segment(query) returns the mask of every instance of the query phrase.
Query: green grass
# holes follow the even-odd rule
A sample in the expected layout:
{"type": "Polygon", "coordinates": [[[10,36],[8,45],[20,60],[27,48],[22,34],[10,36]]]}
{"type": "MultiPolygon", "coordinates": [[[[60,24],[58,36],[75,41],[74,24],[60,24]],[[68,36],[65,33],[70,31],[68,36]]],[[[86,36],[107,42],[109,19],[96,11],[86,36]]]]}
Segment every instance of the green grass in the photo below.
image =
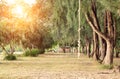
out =
{"type": "Polygon", "coordinates": [[[101,68],[104,69],[112,69],[113,67],[113,65],[101,65],[101,68]]]}

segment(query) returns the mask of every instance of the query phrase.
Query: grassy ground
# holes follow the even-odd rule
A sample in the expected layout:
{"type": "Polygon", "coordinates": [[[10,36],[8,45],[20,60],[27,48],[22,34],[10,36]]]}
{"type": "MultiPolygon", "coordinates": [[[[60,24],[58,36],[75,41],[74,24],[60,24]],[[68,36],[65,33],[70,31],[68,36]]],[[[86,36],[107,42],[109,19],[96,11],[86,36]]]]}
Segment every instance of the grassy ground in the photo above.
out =
{"type": "MultiPolygon", "coordinates": [[[[83,55],[81,55],[79,59],[78,59],[76,54],[44,54],[46,55],[41,55],[37,57],[17,57],[17,60],[15,61],[8,61],[2,60],[2,56],[1,55],[0,64],[0,79],[68,79],[89,79],[92,77],[88,78],[83,77],[89,75],[89,73],[91,74],[98,73],[103,71],[105,70],[101,69],[101,65],[96,62],[92,59],[90,59],[83,55]]],[[[115,64],[120,64],[120,59],[115,59],[115,64]]],[[[94,79],[96,79],[95,77],[94,79]]],[[[115,79],[117,79],[116,77],[115,79]]]]}

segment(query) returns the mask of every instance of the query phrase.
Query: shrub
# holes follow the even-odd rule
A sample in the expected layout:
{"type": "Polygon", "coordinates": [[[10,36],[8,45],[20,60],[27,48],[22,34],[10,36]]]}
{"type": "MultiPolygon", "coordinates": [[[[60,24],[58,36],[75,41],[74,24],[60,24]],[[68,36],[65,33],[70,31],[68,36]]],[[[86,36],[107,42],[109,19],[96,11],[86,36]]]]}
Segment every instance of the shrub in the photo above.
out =
{"type": "Polygon", "coordinates": [[[45,52],[45,50],[44,49],[40,49],[39,52],[39,54],[44,54],[45,52]]]}
{"type": "Polygon", "coordinates": [[[27,56],[35,57],[38,56],[38,55],[40,51],[37,49],[32,49],[30,50],[26,50],[24,54],[22,55],[27,56]]]}
{"type": "Polygon", "coordinates": [[[4,57],[4,60],[16,60],[17,59],[16,56],[12,55],[8,55],[4,57]]]}
{"type": "Polygon", "coordinates": [[[26,50],[23,54],[25,56],[29,56],[30,54],[30,50],[26,50]]]}
{"type": "Polygon", "coordinates": [[[37,49],[32,49],[30,52],[30,56],[34,56],[32,57],[38,56],[39,52],[39,50],[37,49]]]}

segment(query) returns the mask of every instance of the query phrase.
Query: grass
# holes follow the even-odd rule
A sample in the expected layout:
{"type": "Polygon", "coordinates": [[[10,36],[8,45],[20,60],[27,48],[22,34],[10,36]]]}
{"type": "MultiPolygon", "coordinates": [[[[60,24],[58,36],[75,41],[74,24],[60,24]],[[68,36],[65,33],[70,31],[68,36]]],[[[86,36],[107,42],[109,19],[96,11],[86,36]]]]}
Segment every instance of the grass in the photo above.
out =
{"type": "Polygon", "coordinates": [[[112,69],[113,67],[113,65],[102,65],[102,67],[101,65],[102,69],[112,69]]]}
{"type": "Polygon", "coordinates": [[[100,65],[95,61],[92,60],[94,59],[90,59],[83,55],[78,59],[76,54],[44,54],[46,55],[41,55],[37,57],[17,57],[17,60],[13,61],[6,61],[1,59],[0,62],[0,79],[2,79],[2,77],[6,79],[7,76],[11,77],[11,79],[17,78],[20,77],[25,76],[26,78],[32,74],[35,75],[40,72],[45,71],[100,71],[101,69],[100,70],[100,65]]]}

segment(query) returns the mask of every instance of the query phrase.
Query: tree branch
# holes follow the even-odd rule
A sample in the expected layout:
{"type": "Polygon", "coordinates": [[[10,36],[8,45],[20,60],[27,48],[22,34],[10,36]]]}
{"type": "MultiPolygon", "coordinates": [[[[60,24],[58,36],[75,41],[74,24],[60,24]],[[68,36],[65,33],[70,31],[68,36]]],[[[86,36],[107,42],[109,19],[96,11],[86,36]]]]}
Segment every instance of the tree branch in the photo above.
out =
{"type": "Polygon", "coordinates": [[[2,44],[1,42],[0,45],[7,55],[9,55],[9,54],[5,48],[2,44]]]}
{"type": "Polygon", "coordinates": [[[92,23],[89,18],[87,13],[85,13],[85,17],[90,26],[93,30],[95,32],[101,37],[106,40],[110,40],[109,39],[106,35],[105,37],[105,34],[104,34],[97,29],[92,23]]]}

